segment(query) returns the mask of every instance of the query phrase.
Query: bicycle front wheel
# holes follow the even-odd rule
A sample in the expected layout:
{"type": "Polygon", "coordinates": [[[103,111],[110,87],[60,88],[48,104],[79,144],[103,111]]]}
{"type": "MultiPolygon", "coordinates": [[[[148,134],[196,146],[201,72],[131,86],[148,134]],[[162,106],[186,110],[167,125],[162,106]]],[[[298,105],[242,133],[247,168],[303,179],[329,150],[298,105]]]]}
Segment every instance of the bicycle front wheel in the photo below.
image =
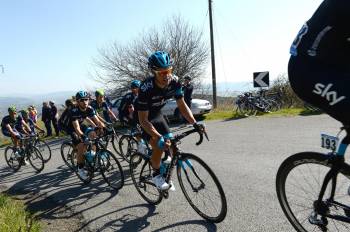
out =
{"type": "Polygon", "coordinates": [[[144,200],[150,204],[155,205],[159,204],[160,203],[162,199],[162,195],[155,185],[152,181],[152,170],[153,170],[148,160],[145,160],[139,153],[135,153],[131,155],[130,162],[130,171],[133,183],[139,193],[144,200]]]}
{"type": "Polygon", "coordinates": [[[11,146],[7,146],[5,150],[5,159],[9,167],[15,171],[15,172],[19,170],[20,169],[23,158],[15,155],[15,148],[11,146]]]}
{"type": "Polygon", "coordinates": [[[100,168],[101,173],[103,177],[110,187],[111,187],[115,190],[118,190],[122,188],[124,184],[124,174],[121,166],[119,162],[116,157],[115,157],[111,151],[105,150],[103,149],[98,152],[98,160],[100,168]]]}
{"type": "Polygon", "coordinates": [[[130,157],[132,153],[137,150],[137,145],[138,143],[136,139],[129,135],[124,135],[120,138],[119,143],[119,148],[120,154],[125,161],[130,162],[130,157]]]}
{"type": "Polygon", "coordinates": [[[52,155],[50,147],[46,142],[40,139],[37,139],[35,143],[35,145],[39,150],[40,151],[45,163],[49,161],[50,160],[52,155]]]}
{"type": "Polygon", "coordinates": [[[182,153],[177,166],[177,174],[180,186],[187,200],[191,206],[200,216],[209,221],[216,223],[223,221],[225,219],[227,212],[227,201],[222,187],[218,179],[214,173],[205,162],[195,155],[186,153],[182,153]]]}
{"type": "Polygon", "coordinates": [[[74,149],[74,145],[69,141],[64,141],[61,146],[60,150],[62,159],[69,168],[74,171],[75,169],[76,163],[75,158],[76,160],[76,153],[74,149]]]}
{"type": "MultiPolygon", "coordinates": [[[[327,217],[322,219],[322,215],[315,215],[313,206],[315,201],[318,200],[319,194],[325,177],[332,165],[329,161],[330,156],[318,153],[310,152],[302,152],[294,155],[286,159],[281,165],[277,173],[276,182],[276,188],[278,199],[284,213],[295,229],[300,232],[315,231],[350,231],[350,225],[340,221],[332,219],[327,217]],[[314,223],[316,219],[323,221],[321,226],[314,223]]],[[[334,200],[330,198],[332,186],[332,181],[329,182],[322,201],[328,209],[329,214],[345,217],[350,217],[350,211],[334,202],[349,206],[350,204],[350,197],[348,193],[349,185],[350,168],[346,163],[338,174],[336,180],[336,186],[334,200]]]]}
{"type": "Polygon", "coordinates": [[[44,168],[44,163],[45,163],[43,158],[38,148],[36,147],[32,147],[29,154],[27,154],[28,159],[31,165],[38,173],[41,172],[44,168]]]}

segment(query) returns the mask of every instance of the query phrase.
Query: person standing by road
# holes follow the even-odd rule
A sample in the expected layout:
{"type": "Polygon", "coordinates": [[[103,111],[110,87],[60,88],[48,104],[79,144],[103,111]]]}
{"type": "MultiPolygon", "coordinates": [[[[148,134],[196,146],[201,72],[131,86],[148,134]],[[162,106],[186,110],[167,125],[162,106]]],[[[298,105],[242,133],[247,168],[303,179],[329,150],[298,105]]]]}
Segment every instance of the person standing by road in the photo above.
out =
{"type": "Polygon", "coordinates": [[[191,83],[191,77],[187,75],[184,78],[183,90],[184,94],[184,100],[187,105],[189,109],[191,109],[191,105],[193,89],[193,85],[191,83]]]}
{"type": "Polygon", "coordinates": [[[50,106],[50,118],[52,122],[55,132],[55,133],[57,137],[59,136],[58,119],[59,118],[58,115],[58,111],[56,106],[54,102],[55,101],[51,101],[49,102],[50,106]]]}
{"type": "Polygon", "coordinates": [[[42,121],[44,122],[46,129],[47,133],[46,137],[52,136],[51,119],[51,112],[50,108],[48,104],[48,102],[43,102],[42,113],[42,121]]]}

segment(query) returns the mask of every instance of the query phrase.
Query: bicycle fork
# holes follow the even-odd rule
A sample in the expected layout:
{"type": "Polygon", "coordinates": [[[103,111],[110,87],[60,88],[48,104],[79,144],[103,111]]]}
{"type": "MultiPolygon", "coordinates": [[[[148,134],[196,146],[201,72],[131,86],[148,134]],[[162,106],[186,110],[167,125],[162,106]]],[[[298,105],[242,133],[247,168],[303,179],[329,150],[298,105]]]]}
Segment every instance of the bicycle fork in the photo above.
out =
{"type": "Polygon", "coordinates": [[[321,188],[318,198],[314,203],[314,211],[309,218],[309,222],[313,224],[317,225],[321,227],[327,226],[328,222],[327,217],[337,220],[350,223],[350,217],[346,217],[342,216],[329,214],[329,205],[331,204],[339,207],[343,209],[347,215],[350,214],[350,207],[335,201],[334,202],[334,197],[336,189],[337,183],[337,178],[339,171],[343,168],[345,151],[350,141],[350,136],[347,135],[342,141],[339,147],[337,152],[331,155],[336,155],[330,159],[332,166],[326,175],[321,188]],[[324,196],[325,192],[330,181],[332,181],[331,192],[330,197],[324,201],[322,200],[324,196]],[[317,219],[317,215],[321,215],[321,219],[317,219]]]}
{"type": "Polygon", "coordinates": [[[179,159],[178,161],[178,165],[180,165],[182,169],[183,169],[186,176],[186,178],[191,186],[192,190],[195,192],[197,192],[205,187],[205,185],[204,183],[199,176],[194,168],[192,164],[189,160],[186,159],[186,160],[179,159]],[[188,166],[193,173],[197,179],[198,180],[199,180],[201,184],[197,187],[195,187],[191,181],[187,171],[187,168],[188,166]]]}

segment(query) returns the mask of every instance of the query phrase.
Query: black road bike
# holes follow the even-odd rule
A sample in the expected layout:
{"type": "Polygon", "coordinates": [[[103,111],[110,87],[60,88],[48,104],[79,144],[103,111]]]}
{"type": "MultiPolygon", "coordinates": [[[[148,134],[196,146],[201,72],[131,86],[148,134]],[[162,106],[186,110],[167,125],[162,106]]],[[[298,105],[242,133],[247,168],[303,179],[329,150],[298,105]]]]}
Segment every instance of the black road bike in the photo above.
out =
{"type": "MultiPolygon", "coordinates": [[[[203,132],[199,132],[195,129],[192,129],[175,136],[171,141],[171,145],[170,149],[165,151],[165,158],[168,156],[172,157],[171,161],[164,174],[167,183],[169,183],[175,166],[178,179],[182,192],[190,205],[201,217],[211,222],[218,223],[225,219],[227,212],[227,204],[225,195],[222,187],[217,177],[207,164],[200,158],[192,154],[183,152],[179,150],[178,145],[183,138],[193,133],[199,133],[200,139],[195,145],[201,144],[203,140],[203,132]]],[[[133,183],[139,193],[144,200],[153,205],[159,204],[163,198],[167,199],[169,196],[169,190],[158,190],[152,180],[152,174],[153,170],[150,163],[150,156],[135,152],[131,155],[130,162],[130,170],[133,183]]],[[[207,139],[206,133],[204,133],[207,139]]]]}
{"type": "Polygon", "coordinates": [[[315,231],[350,231],[350,165],[345,163],[344,156],[347,147],[350,142],[350,126],[343,126],[337,136],[321,135],[321,146],[332,151],[328,154],[324,154],[315,152],[303,152],[295,154],[286,159],[281,165],[278,171],[276,179],[276,188],[278,199],[284,213],[296,231],[308,232],[315,231]],[[338,146],[339,140],[339,136],[342,131],[346,131],[346,135],[338,146]]]}
{"type": "Polygon", "coordinates": [[[22,167],[20,166],[24,165],[26,160],[28,160],[31,166],[35,169],[37,173],[41,172],[44,168],[44,164],[45,162],[38,147],[35,146],[36,141],[37,137],[36,135],[30,135],[20,139],[20,143],[22,144],[23,148],[24,149],[15,148],[14,146],[10,146],[6,147],[5,152],[5,159],[9,167],[15,171],[17,171],[22,167]]]}

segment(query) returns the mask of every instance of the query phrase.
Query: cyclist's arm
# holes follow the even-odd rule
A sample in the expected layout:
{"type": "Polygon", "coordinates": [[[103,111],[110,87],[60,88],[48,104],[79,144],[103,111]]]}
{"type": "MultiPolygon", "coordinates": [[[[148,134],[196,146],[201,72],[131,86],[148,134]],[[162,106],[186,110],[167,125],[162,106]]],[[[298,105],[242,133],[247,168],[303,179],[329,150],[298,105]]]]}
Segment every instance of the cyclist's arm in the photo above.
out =
{"type": "Polygon", "coordinates": [[[86,120],[85,121],[90,125],[94,127],[96,127],[96,124],[88,117],[84,119],[86,120]]]}
{"type": "Polygon", "coordinates": [[[79,124],[78,120],[74,120],[72,123],[73,127],[74,127],[75,131],[79,136],[83,136],[84,134],[81,129],[79,124]]]}
{"type": "Polygon", "coordinates": [[[11,126],[9,125],[11,124],[6,124],[6,126],[5,126],[13,137],[16,136],[11,126]]]}
{"type": "Polygon", "coordinates": [[[181,98],[180,98],[176,100],[178,108],[181,113],[190,124],[192,124],[196,123],[196,121],[191,111],[185,102],[183,97],[181,98]]]}
{"type": "MultiPolygon", "coordinates": [[[[104,123],[106,123],[106,120],[101,116],[97,113],[96,115],[99,120],[104,123]]],[[[96,123],[95,122],[95,124],[96,124],[96,123]]]]}
{"type": "Polygon", "coordinates": [[[109,107],[108,109],[108,113],[113,120],[116,121],[117,121],[117,118],[113,112],[109,107]]]}
{"type": "Polygon", "coordinates": [[[146,132],[147,133],[153,138],[159,139],[159,138],[163,136],[156,130],[152,124],[148,119],[148,117],[149,111],[138,111],[138,115],[139,121],[142,127],[146,132]]]}
{"type": "Polygon", "coordinates": [[[36,123],[34,123],[34,127],[40,131],[45,131],[43,129],[39,127],[36,123]]]}
{"type": "Polygon", "coordinates": [[[103,122],[99,120],[98,116],[97,115],[93,115],[91,118],[91,119],[95,124],[96,125],[100,128],[104,128],[105,126],[103,122]]]}
{"type": "Polygon", "coordinates": [[[21,122],[25,132],[27,132],[28,135],[31,131],[31,129],[27,123],[23,120],[21,121],[23,122],[21,122]]]}

